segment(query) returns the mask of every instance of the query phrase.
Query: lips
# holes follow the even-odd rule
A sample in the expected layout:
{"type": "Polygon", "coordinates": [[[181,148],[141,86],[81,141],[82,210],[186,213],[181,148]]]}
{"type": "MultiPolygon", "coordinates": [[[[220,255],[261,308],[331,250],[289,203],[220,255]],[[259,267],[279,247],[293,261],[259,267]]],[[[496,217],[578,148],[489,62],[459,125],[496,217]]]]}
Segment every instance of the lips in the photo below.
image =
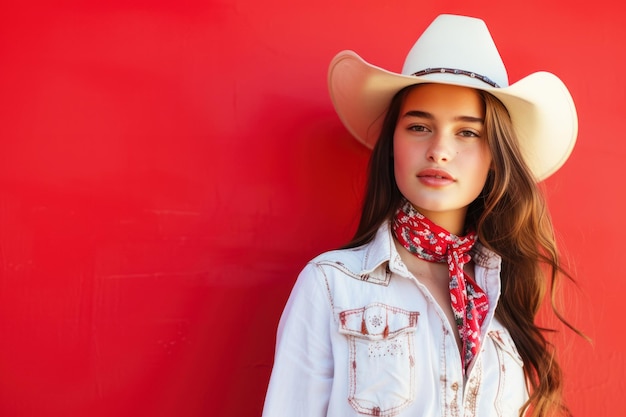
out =
{"type": "Polygon", "coordinates": [[[421,178],[427,178],[444,179],[454,181],[454,179],[451,174],[444,170],[436,169],[426,169],[421,171],[420,171],[417,176],[421,178]]]}
{"type": "Polygon", "coordinates": [[[438,169],[429,169],[431,168],[420,171],[417,176],[421,182],[428,186],[437,187],[445,186],[455,182],[454,178],[451,174],[444,170],[438,169]]]}

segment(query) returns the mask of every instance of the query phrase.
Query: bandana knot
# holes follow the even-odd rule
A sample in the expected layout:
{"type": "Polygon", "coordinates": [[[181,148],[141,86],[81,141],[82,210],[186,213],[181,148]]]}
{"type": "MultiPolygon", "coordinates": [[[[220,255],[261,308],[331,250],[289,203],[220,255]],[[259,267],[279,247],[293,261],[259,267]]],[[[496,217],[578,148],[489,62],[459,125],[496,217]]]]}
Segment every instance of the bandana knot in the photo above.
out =
{"type": "Polygon", "coordinates": [[[432,222],[416,210],[410,202],[406,202],[398,209],[393,220],[392,228],[398,242],[411,253],[419,258],[429,262],[447,263],[449,271],[449,285],[452,309],[462,344],[462,359],[465,372],[473,359],[478,353],[480,348],[481,338],[480,329],[489,307],[487,296],[474,280],[464,272],[464,265],[471,261],[470,251],[477,240],[477,235],[473,231],[461,237],[452,234],[432,222]]]}

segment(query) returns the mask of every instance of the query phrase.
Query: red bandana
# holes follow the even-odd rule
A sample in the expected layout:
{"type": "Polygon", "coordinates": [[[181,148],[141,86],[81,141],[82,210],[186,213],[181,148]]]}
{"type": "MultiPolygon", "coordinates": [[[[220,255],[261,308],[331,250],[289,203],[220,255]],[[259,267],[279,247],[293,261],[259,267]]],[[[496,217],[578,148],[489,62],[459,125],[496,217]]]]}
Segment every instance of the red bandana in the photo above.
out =
{"type": "Polygon", "coordinates": [[[481,325],[488,310],[488,300],[486,295],[473,279],[464,272],[463,266],[471,260],[469,253],[478,236],[473,231],[462,237],[456,236],[433,223],[413,208],[407,200],[396,213],[392,226],[396,238],[408,251],[421,259],[431,262],[447,262],[449,267],[451,304],[455,319],[462,342],[462,358],[465,371],[479,350],[481,341],[480,332],[481,325]]]}

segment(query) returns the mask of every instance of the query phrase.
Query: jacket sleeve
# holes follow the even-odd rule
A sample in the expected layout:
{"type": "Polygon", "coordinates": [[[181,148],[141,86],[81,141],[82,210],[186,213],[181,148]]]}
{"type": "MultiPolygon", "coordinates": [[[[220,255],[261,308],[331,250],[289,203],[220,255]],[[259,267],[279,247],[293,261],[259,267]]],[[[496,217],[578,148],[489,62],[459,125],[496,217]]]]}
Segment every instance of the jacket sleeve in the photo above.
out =
{"type": "Polygon", "coordinates": [[[332,386],[334,365],[331,346],[330,327],[334,321],[330,296],[323,271],[315,264],[308,264],[299,275],[281,317],[278,328],[274,363],[264,406],[263,417],[322,417],[326,416],[332,386]]]}

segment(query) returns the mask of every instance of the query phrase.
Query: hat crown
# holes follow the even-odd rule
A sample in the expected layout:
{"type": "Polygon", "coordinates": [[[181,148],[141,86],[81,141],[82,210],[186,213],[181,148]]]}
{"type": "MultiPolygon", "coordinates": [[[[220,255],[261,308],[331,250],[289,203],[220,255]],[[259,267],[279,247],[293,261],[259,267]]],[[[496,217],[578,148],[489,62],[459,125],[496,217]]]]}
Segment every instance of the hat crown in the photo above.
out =
{"type": "Polygon", "coordinates": [[[572,97],[564,83],[554,74],[544,71],[532,73],[509,86],[507,73],[499,53],[485,23],[480,19],[462,16],[442,15],[435,19],[418,40],[408,54],[401,74],[370,64],[354,52],[348,50],[338,53],[331,62],[328,75],[329,92],[337,113],[346,127],[356,138],[372,149],[379,139],[385,115],[394,96],[404,88],[425,83],[438,83],[468,87],[486,91],[501,102],[507,110],[524,160],[538,181],[547,178],[561,167],[571,153],[577,138],[578,126],[576,110],[572,97]]]}
{"type": "MultiPolygon", "coordinates": [[[[488,77],[500,87],[505,87],[509,86],[507,71],[491,35],[484,21],[477,18],[453,15],[440,15],[432,22],[419,38],[410,51],[406,58],[402,71],[403,75],[412,75],[420,71],[436,68],[452,69],[471,72],[488,77]]],[[[439,73],[435,72],[421,77],[438,81],[457,82],[479,86],[483,82],[478,79],[472,80],[460,80],[458,75],[450,73],[439,73]]]]}

